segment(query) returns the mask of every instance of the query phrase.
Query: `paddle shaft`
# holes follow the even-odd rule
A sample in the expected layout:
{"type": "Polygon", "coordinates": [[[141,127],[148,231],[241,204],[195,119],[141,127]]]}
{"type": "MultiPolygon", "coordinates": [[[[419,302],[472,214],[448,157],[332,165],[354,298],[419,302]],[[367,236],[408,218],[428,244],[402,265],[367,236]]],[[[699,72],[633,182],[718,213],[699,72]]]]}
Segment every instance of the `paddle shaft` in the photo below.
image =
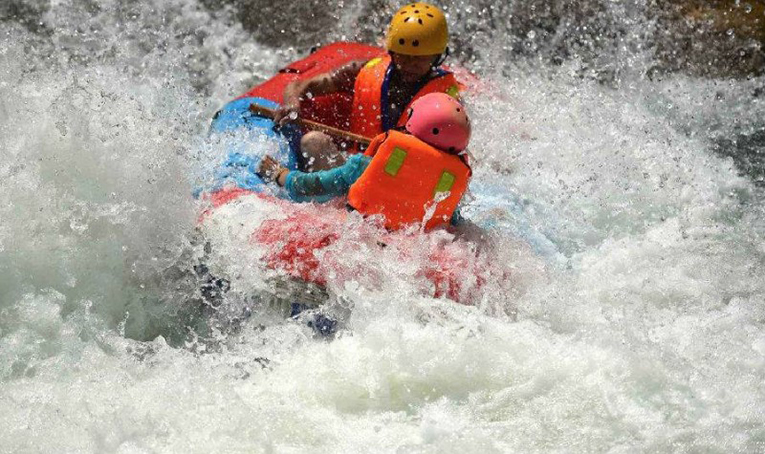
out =
{"type": "MultiPolygon", "coordinates": [[[[333,136],[350,141],[364,145],[368,145],[371,141],[369,138],[320,123],[314,121],[297,118],[296,122],[300,125],[310,129],[320,131],[333,136]]],[[[273,119],[275,114],[275,110],[252,103],[249,108],[249,109],[253,114],[271,119],[273,119]]]]}

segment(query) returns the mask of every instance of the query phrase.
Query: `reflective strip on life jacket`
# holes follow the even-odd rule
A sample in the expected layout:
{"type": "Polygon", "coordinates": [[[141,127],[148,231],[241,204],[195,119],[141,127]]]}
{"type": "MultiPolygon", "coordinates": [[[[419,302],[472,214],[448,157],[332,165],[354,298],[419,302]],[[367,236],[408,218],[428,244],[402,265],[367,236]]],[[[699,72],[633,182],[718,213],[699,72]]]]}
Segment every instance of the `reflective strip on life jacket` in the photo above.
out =
{"type": "Polygon", "coordinates": [[[374,157],[362,175],[349,189],[348,204],[365,215],[383,214],[386,228],[394,230],[410,224],[422,223],[426,216],[430,216],[425,223],[425,230],[449,224],[456,207],[466,190],[471,171],[467,164],[457,156],[445,153],[408,134],[390,130],[384,140],[374,140],[366,154],[374,157]]]}
{"type": "Polygon", "coordinates": [[[407,113],[412,102],[424,95],[436,92],[443,92],[455,97],[459,95],[460,86],[452,74],[443,70],[438,70],[436,76],[425,82],[402,112],[401,118],[393,119],[389,118],[388,87],[393,66],[391,57],[387,54],[371,60],[363,67],[357,76],[354,88],[354,95],[350,121],[351,132],[368,137],[374,137],[397,126],[403,126],[408,118],[407,113]]]}

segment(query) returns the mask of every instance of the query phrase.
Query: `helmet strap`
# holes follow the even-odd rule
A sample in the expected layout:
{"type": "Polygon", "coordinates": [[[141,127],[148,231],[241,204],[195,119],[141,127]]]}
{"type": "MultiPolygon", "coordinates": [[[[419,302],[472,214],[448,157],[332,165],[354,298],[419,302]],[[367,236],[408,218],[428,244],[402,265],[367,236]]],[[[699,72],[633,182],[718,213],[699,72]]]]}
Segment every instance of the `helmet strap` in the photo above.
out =
{"type": "Polygon", "coordinates": [[[448,46],[447,46],[442,54],[441,54],[435,59],[433,65],[431,66],[435,69],[441,66],[445,61],[448,57],[450,53],[450,50],[448,46]]]}

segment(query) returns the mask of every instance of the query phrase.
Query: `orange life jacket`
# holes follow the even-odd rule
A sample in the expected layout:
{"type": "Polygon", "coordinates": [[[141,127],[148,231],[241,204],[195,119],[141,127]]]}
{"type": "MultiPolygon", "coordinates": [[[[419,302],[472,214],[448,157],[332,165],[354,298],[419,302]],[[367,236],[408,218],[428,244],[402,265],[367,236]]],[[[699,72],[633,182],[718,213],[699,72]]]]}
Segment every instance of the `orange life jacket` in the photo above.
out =
{"type": "Polygon", "coordinates": [[[361,69],[355,81],[353,101],[350,120],[350,126],[351,132],[367,137],[374,137],[393,128],[402,126],[406,123],[408,110],[412,102],[424,95],[435,92],[444,92],[457,97],[461,86],[454,77],[452,73],[439,69],[436,76],[424,83],[404,110],[399,119],[388,118],[388,86],[393,65],[391,57],[386,54],[372,59],[361,69]]]}
{"type": "Polygon", "coordinates": [[[458,156],[445,153],[408,134],[393,130],[375,137],[365,154],[373,157],[369,165],[348,191],[348,205],[366,215],[383,214],[386,228],[396,230],[406,225],[425,222],[425,230],[449,224],[456,207],[466,190],[471,172],[470,167],[458,156]]]}

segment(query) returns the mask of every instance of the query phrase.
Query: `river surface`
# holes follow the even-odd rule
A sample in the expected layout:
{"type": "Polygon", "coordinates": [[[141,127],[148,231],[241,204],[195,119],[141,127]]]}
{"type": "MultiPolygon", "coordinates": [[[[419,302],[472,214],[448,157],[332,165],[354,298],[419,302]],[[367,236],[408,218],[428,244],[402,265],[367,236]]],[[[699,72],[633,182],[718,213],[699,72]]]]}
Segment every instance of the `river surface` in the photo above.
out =
{"type": "MultiPolygon", "coordinates": [[[[397,4],[383,0],[279,3],[241,0],[220,4],[194,0],[0,0],[0,452],[619,452],[765,452],[765,199],[764,195],[765,81],[762,76],[715,77],[692,71],[661,71],[653,50],[659,26],[642,2],[585,2],[536,16],[533,2],[450,2],[448,13],[455,39],[454,60],[476,73],[484,83],[467,98],[473,121],[474,178],[465,214],[489,240],[508,279],[490,283],[471,307],[423,295],[390,255],[361,256],[349,247],[347,260],[377,260],[386,280],[373,287],[328,284],[345,314],[337,334],[330,340],[235,291],[205,310],[195,266],[203,254],[195,227],[202,205],[190,195],[224,159],[226,142],[207,139],[208,120],[221,106],[319,43],[342,39],[374,40],[397,4]],[[257,309],[243,319],[229,316],[244,306],[257,309]]],[[[253,262],[234,284],[244,288],[272,272],[253,262]]],[[[230,259],[242,265],[247,255],[232,248],[230,259]]]]}

